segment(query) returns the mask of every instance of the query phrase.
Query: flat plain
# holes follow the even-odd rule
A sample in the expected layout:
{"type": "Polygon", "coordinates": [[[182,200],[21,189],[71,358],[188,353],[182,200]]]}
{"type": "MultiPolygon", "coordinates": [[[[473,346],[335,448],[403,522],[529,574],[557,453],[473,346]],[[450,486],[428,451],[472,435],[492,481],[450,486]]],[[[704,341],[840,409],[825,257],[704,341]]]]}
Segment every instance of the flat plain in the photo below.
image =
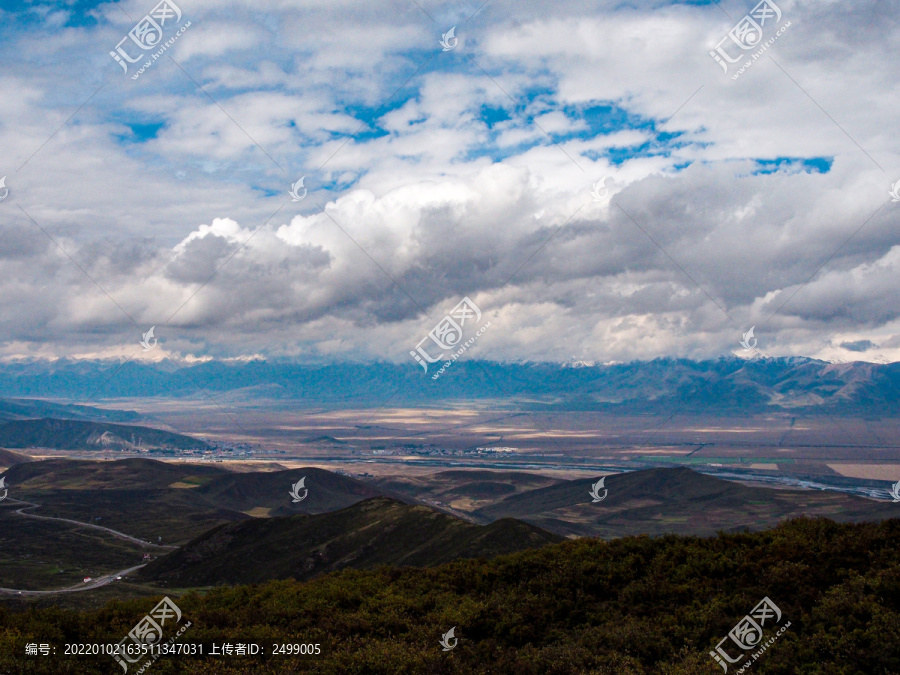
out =
{"type": "MultiPolygon", "coordinates": [[[[124,399],[107,406],[136,411],[162,428],[198,437],[250,444],[256,451],[250,459],[274,461],[283,466],[312,465],[374,475],[392,474],[434,467],[509,468],[561,476],[592,475],[605,467],[614,470],[659,466],[686,465],[713,472],[737,469],[757,475],[783,475],[855,480],[860,485],[883,488],[900,478],[900,418],[884,416],[842,417],[805,411],[746,415],[654,414],[625,415],[594,411],[566,411],[533,409],[510,401],[476,402],[445,407],[330,409],[297,407],[280,401],[258,402],[252,405],[223,401],[196,403],[147,399],[124,399]]],[[[220,459],[249,459],[224,455],[220,459]]]]}

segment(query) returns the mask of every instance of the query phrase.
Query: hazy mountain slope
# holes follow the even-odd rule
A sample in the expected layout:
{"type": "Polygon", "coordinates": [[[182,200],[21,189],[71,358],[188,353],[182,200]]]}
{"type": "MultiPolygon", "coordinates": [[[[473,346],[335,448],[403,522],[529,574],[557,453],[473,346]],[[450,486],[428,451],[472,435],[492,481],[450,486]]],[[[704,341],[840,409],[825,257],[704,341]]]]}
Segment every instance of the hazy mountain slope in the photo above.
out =
{"type": "Polygon", "coordinates": [[[140,420],[141,416],[137,412],[129,411],[111,410],[87,406],[55,403],[38,399],[6,399],[0,398],[0,420],[42,418],[74,419],[87,420],[98,420],[114,422],[132,422],[140,420]]]}
{"type": "Polygon", "coordinates": [[[646,470],[608,476],[605,481],[608,496],[602,501],[594,504],[589,492],[594,479],[579,479],[514,495],[472,514],[483,522],[503,517],[519,518],[561,535],[616,537],[632,534],[659,534],[670,533],[702,535],[745,529],[757,530],[773,526],[787,518],[805,515],[826,517],[842,522],[872,521],[900,516],[897,505],[830,491],[772,489],[748,486],[698,473],[686,468],[646,470]]]}
{"type": "Polygon", "coordinates": [[[348,567],[364,569],[387,564],[397,565],[430,566],[461,558],[496,556],[559,541],[558,537],[528,524],[513,520],[502,520],[486,526],[478,526],[421,506],[409,506],[384,497],[361,502],[342,510],[318,515],[257,519],[224,525],[202,535],[182,548],[151,563],[141,571],[142,578],[179,587],[260,582],[284,578],[306,579],[319,574],[348,567]]]}
{"type": "Polygon", "coordinates": [[[90,421],[43,418],[38,419],[12,420],[0,423],[0,445],[12,448],[36,447],[65,450],[143,450],[163,448],[192,449],[210,449],[206,442],[184,435],[147,427],[96,422],[90,421]]]}

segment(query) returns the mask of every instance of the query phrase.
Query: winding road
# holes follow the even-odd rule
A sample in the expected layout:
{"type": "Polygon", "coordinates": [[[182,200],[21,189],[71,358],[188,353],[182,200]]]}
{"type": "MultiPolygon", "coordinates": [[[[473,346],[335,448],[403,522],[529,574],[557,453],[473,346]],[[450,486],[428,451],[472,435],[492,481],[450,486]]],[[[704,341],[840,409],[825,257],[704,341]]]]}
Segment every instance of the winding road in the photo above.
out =
{"type": "Polygon", "coordinates": [[[21,500],[12,500],[11,498],[10,502],[25,504],[25,505],[13,512],[24,517],[45,520],[51,520],[104,531],[117,537],[142,546],[155,548],[172,549],[178,548],[175,546],[154,544],[149,542],[106,527],[74,520],[62,518],[23,513],[27,509],[38,508],[40,505],[21,500]]]}
{"type": "MultiPolygon", "coordinates": [[[[116,537],[141,546],[157,549],[176,549],[176,546],[154,544],[110,528],[89,523],[62,518],[46,516],[40,516],[23,511],[30,509],[37,508],[41,505],[21,500],[9,499],[9,503],[22,504],[22,506],[13,512],[25,518],[56,521],[87,528],[103,531],[116,537]]],[[[36,596],[87,591],[101,587],[113,582],[118,577],[122,577],[145,566],[145,563],[122,570],[98,577],[86,583],[82,583],[61,589],[51,590],[36,590],[14,589],[0,587],[0,594],[8,594],[20,596],[36,596]]]]}
{"type": "Polygon", "coordinates": [[[4,588],[0,587],[0,594],[9,594],[25,596],[35,596],[65,593],[79,592],[98,588],[106,585],[116,580],[117,577],[127,575],[127,574],[143,567],[146,564],[141,564],[130,568],[99,577],[88,582],[74,585],[66,588],[53,590],[24,590],[4,588]]]}

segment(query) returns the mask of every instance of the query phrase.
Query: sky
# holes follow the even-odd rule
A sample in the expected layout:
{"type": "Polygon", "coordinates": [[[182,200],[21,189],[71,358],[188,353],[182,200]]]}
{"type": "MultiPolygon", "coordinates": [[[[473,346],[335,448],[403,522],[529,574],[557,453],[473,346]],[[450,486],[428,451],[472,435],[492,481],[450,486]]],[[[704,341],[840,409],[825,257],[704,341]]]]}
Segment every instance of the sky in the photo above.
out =
{"type": "Polygon", "coordinates": [[[466,358],[603,363],[672,356],[688,358],[806,356],[836,361],[900,361],[900,142],[895,81],[900,67],[900,21],[884,2],[815,1],[684,3],[386,0],[202,0],[102,2],[0,2],[0,228],[0,358],[239,359],[284,357],[309,361],[388,360],[417,366],[415,355],[444,358],[466,340],[466,358]],[[448,320],[465,297],[479,311],[454,333],[448,320]]]}

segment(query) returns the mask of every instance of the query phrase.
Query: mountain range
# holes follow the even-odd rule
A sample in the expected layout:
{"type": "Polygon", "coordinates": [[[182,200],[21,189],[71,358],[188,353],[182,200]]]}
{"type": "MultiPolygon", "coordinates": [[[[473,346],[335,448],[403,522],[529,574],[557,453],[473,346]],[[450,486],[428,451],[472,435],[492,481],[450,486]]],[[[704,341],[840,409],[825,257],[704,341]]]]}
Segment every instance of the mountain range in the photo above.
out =
{"type": "Polygon", "coordinates": [[[865,362],[835,364],[802,357],[745,359],[726,356],[716,360],[696,361],[663,357],[652,361],[602,365],[541,363],[458,362],[435,382],[415,364],[375,363],[312,365],[283,360],[218,361],[184,364],[172,361],[119,363],[114,361],[19,361],[0,364],[0,396],[69,399],[132,397],[192,397],[213,393],[227,400],[269,400],[302,401],[319,406],[332,406],[380,404],[390,397],[395,406],[461,400],[516,398],[533,407],[639,412],[678,409],[733,413],[803,408],[841,414],[881,415],[894,413],[900,404],[900,363],[879,365],[865,362]]]}

